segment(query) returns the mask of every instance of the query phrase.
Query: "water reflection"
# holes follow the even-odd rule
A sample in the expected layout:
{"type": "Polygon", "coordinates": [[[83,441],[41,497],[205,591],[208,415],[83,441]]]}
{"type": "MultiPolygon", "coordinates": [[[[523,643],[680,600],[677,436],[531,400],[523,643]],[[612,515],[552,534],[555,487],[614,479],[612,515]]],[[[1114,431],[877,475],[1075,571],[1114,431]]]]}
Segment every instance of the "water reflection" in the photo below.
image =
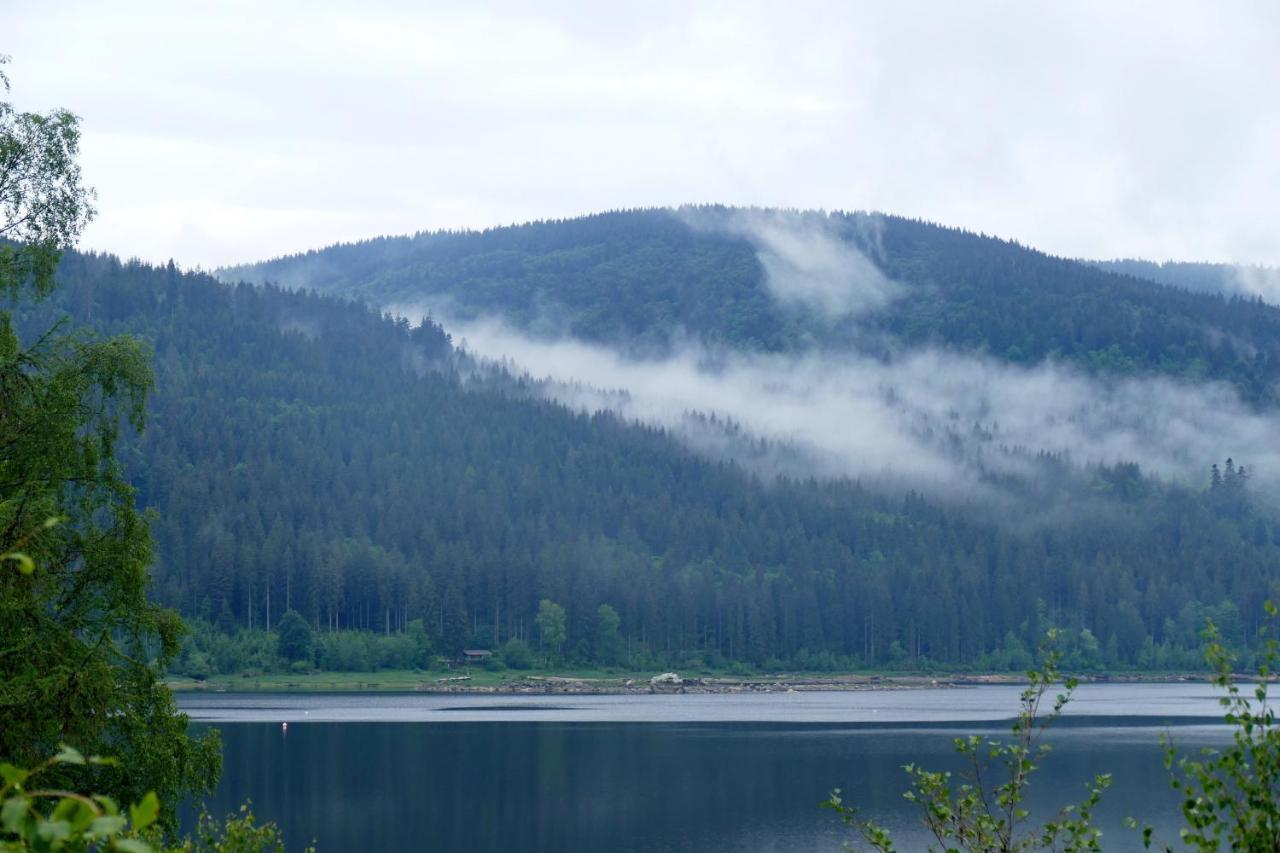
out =
{"type": "MultiPolygon", "coordinates": [[[[903,850],[924,847],[915,814],[901,796],[905,781],[901,766],[910,761],[959,770],[950,744],[956,731],[937,727],[852,728],[774,723],[579,723],[466,721],[449,723],[299,723],[282,732],[278,722],[224,724],[225,764],[223,781],[210,809],[227,812],[247,796],[260,816],[279,822],[295,848],[314,838],[324,850],[758,851],[838,850],[845,837],[832,816],[816,806],[833,786],[892,828],[903,850]]],[[[1125,814],[1144,817],[1172,831],[1178,815],[1150,721],[1133,718],[1128,726],[1071,726],[1057,731],[1054,751],[1032,788],[1032,806],[1041,811],[1084,796],[1083,781],[1102,771],[1116,778],[1100,812],[1109,850],[1139,849],[1136,836],[1120,825],[1125,814]]],[[[1223,728],[1184,726],[1174,733],[1188,749],[1226,738],[1223,728]]]]}

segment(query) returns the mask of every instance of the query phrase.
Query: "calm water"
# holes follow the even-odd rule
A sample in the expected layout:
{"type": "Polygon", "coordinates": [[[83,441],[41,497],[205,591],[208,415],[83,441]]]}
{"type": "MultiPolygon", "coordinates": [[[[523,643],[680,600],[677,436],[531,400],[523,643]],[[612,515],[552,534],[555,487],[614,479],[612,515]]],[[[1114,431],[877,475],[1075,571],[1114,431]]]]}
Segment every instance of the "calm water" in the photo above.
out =
{"type": "MultiPolygon", "coordinates": [[[[986,687],[969,689],[846,693],[616,697],[450,697],[415,695],[183,695],[180,703],[194,718],[222,729],[225,752],[223,780],[209,808],[223,813],[250,797],[259,816],[280,823],[294,848],[314,838],[322,850],[757,851],[838,850],[845,837],[831,814],[816,807],[833,786],[889,827],[904,850],[924,847],[915,812],[901,798],[905,762],[958,770],[950,741],[964,732],[1003,734],[1018,688],[986,687]]],[[[1139,815],[1176,835],[1177,813],[1157,744],[1158,732],[1169,730],[1187,750],[1225,740],[1212,690],[1200,685],[1090,685],[1081,689],[1053,738],[1056,748],[1033,783],[1033,807],[1045,813],[1082,795],[1084,780],[1108,771],[1116,778],[1100,813],[1107,850],[1139,849],[1135,836],[1120,823],[1125,815],[1139,815]]]]}

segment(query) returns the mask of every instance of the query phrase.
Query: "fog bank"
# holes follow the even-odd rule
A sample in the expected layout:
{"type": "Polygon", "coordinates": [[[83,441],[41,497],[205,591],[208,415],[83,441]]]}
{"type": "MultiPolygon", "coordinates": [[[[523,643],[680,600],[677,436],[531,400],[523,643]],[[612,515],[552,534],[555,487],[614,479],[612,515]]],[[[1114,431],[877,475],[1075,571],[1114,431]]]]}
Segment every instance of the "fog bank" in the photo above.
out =
{"type": "Polygon", "coordinates": [[[701,413],[735,421],[747,433],[801,449],[817,476],[890,477],[921,489],[976,495],[990,491],[982,475],[1028,473],[1039,451],[1068,456],[1077,465],[1132,462],[1161,479],[1198,486],[1207,483],[1210,465],[1230,457],[1249,468],[1259,489],[1274,493],[1280,462],[1280,416],[1253,412],[1230,387],[1220,383],[1195,384],[1162,378],[1100,379],[1058,363],[1026,368],[950,351],[926,348],[886,362],[848,352],[811,352],[804,355],[711,354],[691,344],[666,359],[632,360],[611,349],[572,340],[538,340],[495,321],[446,325],[471,353],[485,359],[502,360],[533,377],[549,379],[544,393],[581,411],[611,410],[626,418],[662,426],[701,446],[708,440],[688,415],[701,413]]]}

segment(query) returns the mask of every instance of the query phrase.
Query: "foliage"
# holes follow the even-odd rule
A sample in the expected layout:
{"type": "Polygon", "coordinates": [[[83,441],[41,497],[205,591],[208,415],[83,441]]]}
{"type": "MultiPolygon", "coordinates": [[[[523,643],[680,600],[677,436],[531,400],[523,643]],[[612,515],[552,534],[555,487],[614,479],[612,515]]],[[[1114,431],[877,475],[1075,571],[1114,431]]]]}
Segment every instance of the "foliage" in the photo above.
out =
{"type": "Polygon", "coordinates": [[[152,846],[138,837],[159,818],[159,802],[154,792],[149,792],[124,815],[111,797],[100,795],[88,795],[34,784],[53,769],[62,767],[98,768],[118,765],[116,761],[93,756],[87,759],[75,749],[64,745],[52,757],[29,770],[0,762],[0,851],[110,850],[125,853],[150,853],[152,846]]]}
{"type": "Polygon", "coordinates": [[[277,649],[280,656],[291,663],[308,660],[311,656],[313,640],[311,628],[303,617],[295,611],[289,610],[282,617],[278,628],[277,641],[277,649]]]}
{"type": "MultiPolygon", "coordinates": [[[[0,296],[13,296],[27,286],[39,297],[52,290],[56,265],[62,251],[71,247],[95,213],[91,203],[93,191],[83,186],[78,159],[80,134],[78,117],[62,108],[43,114],[19,111],[6,101],[0,101],[0,296]]],[[[0,85],[8,94],[10,84],[2,69],[9,57],[0,55],[0,85]]]]}
{"type": "Polygon", "coordinates": [[[557,658],[567,638],[566,625],[566,615],[564,609],[558,604],[548,599],[543,599],[540,603],[535,622],[539,630],[540,645],[557,658]]]}
{"type": "Polygon", "coordinates": [[[500,652],[503,663],[509,668],[519,670],[526,670],[532,668],[534,661],[533,653],[528,644],[518,638],[512,638],[503,645],[500,652]]]}
{"type": "MultiPolygon", "coordinates": [[[[1206,749],[1201,758],[1179,757],[1171,739],[1162,735],[1165,752],[1165,766],[1171,770],[1171,785],[1179,796],[1186,827],[1181,833],[1181,842],[1203,853],[1225,849],[1259,851],[1280,850],[1280,731],[1273,708],[1269,703],[1269,687],[1280,661],[1280,645],[1274,637],[1265,638],[1252,701],[1241,689],[1234,678],[1231,655],[1222,643],[1220,629],[1210,621],[1208,631],[1210,642],[1205,656],[1214,670],[1213,681],[1227,694],[1220,699],[1226,710],[1225,721],[1234,728],[1232,744],[1223,750],[1206,749]]],[[[1153,829],[1148,826],[1142,831],[1145,848],[1153,844],[1153,829]]],[[[1265,610],[1274,619],[1278,610],[1268,601],[1265,610]]]]}
{"type": "MultiPolygon", "coordinates": [[[[170,694],[158,683],[158,675],[178,651],[182,626],[176,614],[147,600],[151,538],[116,453],[121,420],[135,433],[142,428],[145,399],[153,384],[144,345],[128,336],[97,340],[82,334],[63,334],[56,323],[44,325],[25,345],[11,311],[0,311],[0,554],[10,555],[0,575],[0,758],[31,767],[64,742],[122,758],[121,765],[98,768],[97,790],[119,801],[135,801],[152,788],[170,803],[213,784],[219,763],[216,734],[192,740],[170,694]]],[[[16,300],[30,292],[41,298],[53,287],[53,259],[74,240],[93,212],[75,162],[79,134],[77,118],[61,110],[45,116],[17,112],[4,102],[0,114],[0,237],[23,242],[0,246],[0,296],[16,300]]],[[[75,789],[83,779],[69,764],[59,762],[44,769],[52,784],[75,789]]],[[[169,809],[160,816],[168,824],[174,817],[169,809]]]]}
{"type": "MultiPolygon", "coordinates": [[[[892,495],[852,482],[762,481],[737,466],[706,459],[659,430],[569,410],[543,399],[535,386],[466,360],[436,324],[410,325],[340,300],[268,287],[223,286],[199,274],[68,252],[51,302],[24,312],[22,325],[37,334],[62,312],[104,334],[136,334],[155,348],[156,389],[148,399],[148,431],[120,445],[141,505],[155,510],[154,597],[228,636],[277,628],[285,610],[298,610],[318,637],[355,628],[377,640],[336,639],[314,662],[326,670],[342,659],[376,661],[418,619],[437,654],[468,647],[497,649],[514,636],[536,646],[538,603],[547,597],[566,609],[565,662],[594,664],[599,606],[615,608],[629,667],[673,670],[687,658],[757,668],[773,657],[792,669],[1025,670],[1045,629],[1059,627],[1065,667],[1075,671],[1201,669],[1203,619],[1223,617],[1224,639],[1248,658],[1254,637],[1239,613],[1257,612],[1280,576],[1279,526],[1262,506],[1227,512],[1210,489],[1164,486],[1120,467],[1074,471],[1057,491],[1035,491],[1028,502],[1053,509],[1054,524],[1019,527],[915,494],[892,495]]],[[[266,669],[276,651],[233,641],[203,644],[199,670],[266,669]]],[[[1028,461],[1050,472],[1071,470],[1064,461],[1028,461]]]]}
{"type": "MultiPolygon", "coordinates": [[[[1098,776],[1087,786],[1087,798],[1077,806],[1069,806],[1035,832],[1019,835],[1016,828],[1029,817],[1022,805],[1027,780],[1049,747],[1037,742],[1068,701],[1076,683],[1070,678],[1048,714],[1041,715],[1039,704],[1058,678],[1059,653],[1048,654],[1043,668],[1029,672],[1030,684],[1022,695],[1012,743],[987,741],[975,736],[956,740],[956,750],[970,761],[969,780],[953,789],[950,773],[930,772],[912,764],[905,767],[913,783],[905,798],[921,807],[924,823],[944,850],[1005,851],[1040,849],[1074,851],[1099,850],[1100,831],[1092,826],[1093,812],[1112,779],[1109,774],[1098,776]],[[984,782],[983,755],[1004,765],[1008,780],[988,789],[984,782]]],[[[1214,670],[1213,683],[1224,690],[1225,722],[1232,727],[1232,744],[1224,749],[1206,748],[1199,759],[1179,755],[1171,738],[1161,735],[1171,786],[1179,798],[1185,826],[1179,833],[1181,843],[1204,853],[1225,849],[1257,851],[1280,850],[1280,727],[1269,701],[1269,687],[1280,661],[1280,643],[1262,627],[1263,643],[1258,658],[1258,680],[1249,697],[1237,683],[1231,657],[1220,628],[1209,619],[1206,632],[1209,642],[1204,655],[1214,670]]],[[[842,802],[838,788],[822,806],[834,810],[871,850],[889,851],[895,849],[889,832],[842,802]]],[[[1128,826],[1141,830],[1143,848],[1175,849],[1156,842],[1154,828],[1129,817],[1128,826]]],[[[1278,610],[1270,600],[1263,607],[1274,622],[1278,610]]]]}
{"type": "MultiPolygon", "coordinates": [[[[557,332],[646,352],[669,349],[692,336],[711,345],[758,351],[796,351],[810,346],[863,348],[939,345],[1027,364],[1063,360],[1091,372],[1125,375],[1139,373],[1220,379],[1235,386],[1247,399],[1266,404],[1280,403],[1280,309],[1255,301],[1161,286],[1150,280],[1105,272],[1092,265],[1053,257],[1014,243],[911,219],[875,213],[748,211],[717,207],[623,211],[471,232],[441,232],[372,239],[223,271],[228,279],[281,283],[393,306],[445,300],[462,317],[497,315],[513,326],[542,333],[550,316],[557,317],[557,332]],[[859,323],[834,322],[817,312],[784,310],[771,295],[756,247],[745,237],[742,223],[754,216],[767,218],[772,227],[826,234],[869,256],[886,276],[903,285],[900,297],[859,323]]],[[[1124,268],[1119,271],[1147,275],[1143,268],[1124,268]]]]}
{"type": "MultiPolygon", "coordinates": [[[[248,803],[240,807],[239,813],[228,815],[220,821],[203,811],[199,817],[192,836],[182,839],[174,846],[166,848],[164,853],[284,853],[286,848],[280,831],[274,823],[258,824],[248,803]]],[[[315,847],[304,848],[304,853],[314,853],[315,847]]]]}
{"type": "Polygon", "coordinates": [[[610,604],[602,603],[597,610],[597,618],[594,657],[596,661],[607,666],[615,666],[621,663],[623,655],[623,640],[620,633],[621,619],[616,610],[610,604]]]}
{"type": "Polygon", "coordinates": [[[111,797],[99,794],[87,795],[35,784],[57,767],[102,768],[120,765],[114,758],[84,757],[80,752],[64,744],[55,755],[30,770],[0,762],[0,850],[4,853],[93,850],[132,853],[283,853],[285,847],[275,824],[258,825],[247,805],[241,807],[239,815],[230,815],[223,821],[217,821],[202,812],[193,836],[169,845],[160,831],[161,804],[155,793],[150,791],[124,812],[111,797]]]}
{"type": "MultiPolygon", "coordinates": [[[[1029,685],[1020,695],[1020,709],[1008,741],[971,736],[956,739],[955,748],[969,765],[965,780],[956,785],[950,772],[930,771],[912,763],[904,767],[912,783],[905,797],[920,808],[924,824],[943,850],[1010,853],[1038,849],[1058,851],[1098,851],[1101,832],[1092,825],[1093,812],[1111,781],[1110,775],[1099,775],[1087,787],[1087,796],[1080,804],[1064,806],[1054,819],[1029,830],[1025,798],[1028,783],[1051,747],[1043,741],[1044,732],[1067,704],[1076,685],[1075,679],[1065,679],[1063,692],[1055,697],[1051,711],[1042,712],[1042,703],[1053,685],[1061,681],[1058,651],[1046,651],[1041,668],[1028,671],[1029,685]],[[998,777],[992,780],[992,764],[999,768],[998,777]]],[[[870,849],[884,851],[896,850],[888,831],[843,803],[838,788],[823,805],[835,811],[847,825],[855,829],[870,849]]]]}
{"type": "Polygon", "coordinates": [[[412,667],[425,670],[430,668],[433,662],[432,657],[432,642],[422,619],[410,620],[407,626],[407,633],[408,645],[411,656],[409,663],[412,667]]]}
{"type": "Polygon", "coordinates": [[[309,638],[307,655],[294,659],[285,654],[280,638],[287,625],[282,620],[278,630],[244,629],[225,633],[218,626],[198,621],[191,623],[191,633],[185,638],[181,652],[169,668],[171,673],[200,680],[216,675],[277,672],[406,670],[411,669],[426,670],[433,666],[432,642],[421,620],[412,620],[403,632],[386,633],[354,630],[316,631],[303,620],[302,626],[309,638]]]}

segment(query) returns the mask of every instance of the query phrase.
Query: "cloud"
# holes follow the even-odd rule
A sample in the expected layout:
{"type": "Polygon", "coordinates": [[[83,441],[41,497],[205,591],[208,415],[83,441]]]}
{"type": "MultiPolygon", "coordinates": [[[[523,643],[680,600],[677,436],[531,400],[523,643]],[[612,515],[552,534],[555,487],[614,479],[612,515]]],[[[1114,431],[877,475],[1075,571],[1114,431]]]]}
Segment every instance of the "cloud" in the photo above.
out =
{"type": "Polygon", "coordinates": [[[1280,268],[1254,265],[1236,265],[1235,270],[1235,278],[1240,294],[1248,296],[1255,296],[1272,305],[1280,305],[1280,268]]]}
{"type": "MultiPolygon", "coordinates": [[[[558,334],[554,325],[534,323],[530,330],[517,330],[494,318],[459,318],[445,301],[434,301],[429,311],[392,309],[410,317],[429,313],[473,354],[543,381],[544,394],[583,411],[611,410],[626,418],[667,427],[701,451],[733,457],[767,472],[867,479],[960,498],[1003,499],[1009,496],[997,483],[1035,481],[1047,454],[1077,467],[1137,463],[1147,475],[1200,488],[1206,481],[1210,465],[1230,457],[1252,469],[1259,492],[1280,499],[1280,413],[1254,411],[1229,384],[1158,377],[1099,377],[1051,360],[1031,368],[942,348],[878,347],[875,355],[853,349],[812,346],[802,353],[776,354],[706,349],[694,339],[684,339],[662,357],[637,358],[632,351],[590,344],[558,334]]],[[[833,218],[825,214],[700,208],[680,211],[691,226],[742,235],[756,245],[769,291],[783,310],[796,306],[853,321],[888,304],[905,287],[885,277],[860,246],[880,255],[878,220],[874,215],[833,218]]]]}
{"type": "MultiPolygon", "coordinates": [[[[841,234],[832,218],[825,213],[748,209],[726,211],[683,207],[678,213],[691,227],[744,236],[756,247],[756,255],[764,270],[766,288],[782,307],[814,310],[831,322],[864,315],[882,308],[904,291],[902,285],[887,278],[867,255],[845,235],[841,234]]],[[[840,217],[846,228],[851,224],[860,239],[871,251],[880,253],[880,216],[873,214],[854,214],[840,217]]]]}
{"type": "MultiPolygon", "coordinates": [[[[632,360],[613,350],[570,340],[536,340],[492,320],[449,327],[471,352],[549,380],[543,389],[550,397],[585,411],[611,409],[624,417],[669,428],[699,448],[741,454],[748,443],[729,441],[691,413],[713,414],[736,425],[748,435],[785,445],[792,473],[895,481],[936,495],[993,497],[993,477],[1031,474],[1039,451],[1065,456],[1078,465],[1135,462],[1148,474],[1197,487],[1206,484],[1209,466],[1231,456],[1254,471],[1259,491],[1273,495],[1280,489],[1280,415],[1255,413],[1224,383],[1195,384],[1159,378],[1098,379],[1058,363],[1026,368],[944,350],[926,349],[887,361],[846,353],[810,353],[801,356],[708,354],[692,345],[666,359],[632,360]]],[[[776,469],[777,458],[764,459],[776,469]]]]}
{"type": "Polygon", "coordinates": [[[1128,4],[1092,0],[1070,4],[858,4],[813,1],[783,6],[721,2],[616,4],[603,16],[576,2],[468,4],[294,2],[175,5],[153,1],[11,0],[0,5],[0,29],[9,37],[15,98],[23,108],[68,107],[83,116],[85,178],[99,189],[101,214],[86,233],[85,247],[214,267],[380,234],[493,225],[612,209],[698,202],[828,209],[878,209],[1009,237],[1069,257],[1146,257],[1280,264],[1273,224],[1280,216],[1280,161],[1274,155],[1280,119],[1273,94],[1280,82],[1280,5],[1268,2],[1128,4]]]}

